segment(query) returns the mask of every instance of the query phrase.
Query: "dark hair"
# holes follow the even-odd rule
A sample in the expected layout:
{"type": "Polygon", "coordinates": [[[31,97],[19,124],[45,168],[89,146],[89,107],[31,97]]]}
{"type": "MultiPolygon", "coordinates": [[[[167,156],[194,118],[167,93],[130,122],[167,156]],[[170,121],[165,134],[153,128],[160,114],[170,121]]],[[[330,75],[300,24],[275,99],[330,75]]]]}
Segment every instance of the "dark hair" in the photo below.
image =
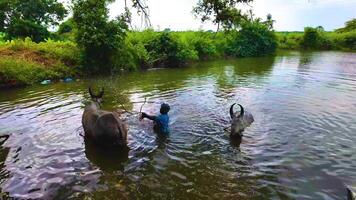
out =
{"type": "Polygon", "coordinates": [[[168,104],[164,103],[162,105],[161,103],[160,113],[163,114],[167,114],[170,110],[170,106],[168,104]]]}

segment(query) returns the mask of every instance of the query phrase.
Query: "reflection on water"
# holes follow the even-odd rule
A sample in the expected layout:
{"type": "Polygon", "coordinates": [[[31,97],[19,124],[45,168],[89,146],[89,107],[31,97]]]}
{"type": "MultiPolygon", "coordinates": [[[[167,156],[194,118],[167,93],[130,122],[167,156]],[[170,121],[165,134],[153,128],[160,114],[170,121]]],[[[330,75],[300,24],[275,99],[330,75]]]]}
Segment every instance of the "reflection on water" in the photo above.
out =
{"type": "Polygon", "coordinates": [[[356,188],[356,115],[356,54],[337,52],[288,52],[275,57],[253,58],[199,63],[186,68],[125,73],[119,76],[82,80],[67,84],[63,83],[0,91],[0,180],[2,195],[19,198],[62,199],[75,199],[89,197],[99,199],[268,199],[345,199],[345,185],[356,188]],[[138,112],[146,97],[147,101],[142,110],[149,113],[158,113],[161,101],[170,103],[171,135],[167,138],[162,138],[153,133],[151,121],[138,121],[138,116],[127,114],[125,119],[129,125],[128,144],[130,151],[107,150],[103,151],[84,141],[81,120],[83,109],[89,98],[86,87],[90,83],[105,87],[104,108],[111,111],[122,107],[138,112]],[[245,132],[242,141],[232,140],[223,129],[229,125],[228,107],[237,100],[255,116],[255,122],[245,132]]]}

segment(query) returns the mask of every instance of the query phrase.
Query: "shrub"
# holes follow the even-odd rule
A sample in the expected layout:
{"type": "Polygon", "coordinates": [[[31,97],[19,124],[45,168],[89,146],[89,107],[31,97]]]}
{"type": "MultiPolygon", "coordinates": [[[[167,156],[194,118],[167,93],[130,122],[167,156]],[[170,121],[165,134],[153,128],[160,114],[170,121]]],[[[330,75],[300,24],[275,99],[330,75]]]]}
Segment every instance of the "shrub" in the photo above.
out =
{"type": "Polygon", "coordinates": [[[264,24],[255,21],[251,22],[246,22],[242,24],[241,30],[237,31],[230,31],[230,36],[228,40],[227,54],[232,56],[239,57],[257,56],[266,55],[273,53],[276,49],[277,45],[277,40],[275,35],[273,31],[270,31],[268,27],[264,24]]]}
{"type": "Polygon", "coordinates": [[[188,61],[197,59],[197,54],[185,44],[177,40],[177,38],[174,38],[170,32],[164,32],[159,34],[147,43],[145,47],[149,55],[153,65],[160,66],[180,66],[184,64],[188,61]]]}
{"type": "Polygon", "coordinates": [[[322,27],[313,28],[311,27],[306,27],[304,30],[304,34],[302,39],[300,43],[301,47],[305,49],[316,49],[325,50],[332,49],[334,45],[333,46],[332,40],[327,37],[322,27]]]}
{"type": "Polygon", "coordinates": [[[10,86],[27,85],[35,83],[45,79],[57,79],[62,78],[66,76],[73,76],[74,72],[70,69],[60,64],[55,65],[50,68],[48,68],[38,63],[30,62],[26,60],[22,59],[12,58],[2,58],[0,61],[0,86],[3,85],[10,86]]]}
{"type": "Polygon", "coordinates": [[[217,57],[217,50],[216,46],[210,36],[211,36],[211,34],[207,34],[200,32],[195,33],[196,37],[193,38],[191,42],[192,42],[193,45],[195,50],[196,50],[200,59],[204,59],[213,58],[217,57]]]}
{"type": "Polygon", "coordinates": [[[80,52],[75,43],[69,42],[58,42],[51,40],[39,43],[32,42],[30,38],[26,38],[25,40],[13,40],[0,45],[0,85],[5,85],[9,86],[14,85],[21,85],[32,84],[40,81],[44,79],[56,79],[63,78],[67,76],[73,76],[78,74],[78,66],[80,62],[80,52]]]}
{"type": "Polygon", "coordinates": [[[330,33],[329,36],[331,40],[335,43],[335,48],[340,49],[352,50],[356,50],[356,30],[354,31],[339,33],[330,33]]]}

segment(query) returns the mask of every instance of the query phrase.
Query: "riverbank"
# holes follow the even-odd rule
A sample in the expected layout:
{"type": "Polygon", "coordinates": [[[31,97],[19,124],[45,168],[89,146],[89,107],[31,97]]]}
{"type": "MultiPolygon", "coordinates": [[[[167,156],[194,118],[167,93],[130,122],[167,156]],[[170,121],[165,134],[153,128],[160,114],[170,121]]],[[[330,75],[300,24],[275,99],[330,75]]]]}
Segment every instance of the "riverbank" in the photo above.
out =
{"type": "Polygon", "coordinates": [[[67,77],[77,76],[81,75],[80,62],[80,51],[73,42],[46,41],[48,42],[35,43],[30,40],[17,40],[6,43],[0,44],[0,87],[11,87],[29,85],[40,82],[45,79],[56,80],[67,77]]]}
{"type": "MultiPolygon", "coordinates": [[[[251,35],[254,29],[244,34],[237,32],[227,34],[223,32],[197,31],[172,32],[168,30],[161,32],[150,30],[139,32],[128,32],[123,46],[116,54],[112,62],[113,66],[108,70],[100,72],[109,74],[124,70],[132,70],[145,69],[155,67],[176,67],[183,66],[187,64],[204,60],[222,59],[228,57],[238,58],[239,57],[246,57],[261,56],[273,54],[278,46],[278,49],[298,50],[303,48],[303,43],[315,44],[307,49],[314,50],[341,50],[352,51],[356,50],[356,31],[342,33],[318,31],[311,39],[305,32],[278,32],[262,31],[263,34],[251,35]]],[[[0,40],[0,87],[12,87],[28,85],[39,83],[44,80],[57,80],[72,77],[86,76],[91,73],[88,67],[84,67],[82,63],[83,53],[77,46],[73,40],[74,36],[69,34],[66,37],[62,36],[62,41],[47,40],[46,42],[37,43],[33,42],[29,39],[6,42],[0,40]]]]}
{"type": "Polygon", "coordinates": [[[0,42],[0,57],[4,59],[0,63],[0,85],[4,87],[9,87],[25,85],[30,85],[45,79],[55,80],[70,76],[72,77],[91,74],[112,74],[124,70],[131,70],[146,69],[156,67],[178,67],[187,65],[189,63],[205,60],[219,59],[229,57],[245,57],[269,55],[274,53],[277,45],[274,32],[259,24],[248,24],[243,32],[239,32],[233,31],[228,33],[222,32],[217,33],[200,31],[172,32],[168,30],[159,32],[152,30],[147,30],[140,32],[127,32],[123,44],[111,58],[109,66],[91,65],[85,64],[88,58],[84,58],[84,53],[77,45],[70,34],[66,37],[62,37],[63,41],[55,41],[51,40],[39,43],[34,43],[30,39],[7,42],[0,42]]]}
{"type": "Polygon", "coordinates": [[[278,48],[280,49],[295,50],[299,50],[303,49],[303,42],[307,42],[305,38],[313,40],[308,42],[312,46],[306,46],[306,49],[317,50],[333,50],[352,51],[356,51],[356,30],[352,31],[346,32],[327,32],[321,31],[312,33],[312,36],[306,36],[304,32],[276,32],[277,39],[278,43],[278,48]]]}

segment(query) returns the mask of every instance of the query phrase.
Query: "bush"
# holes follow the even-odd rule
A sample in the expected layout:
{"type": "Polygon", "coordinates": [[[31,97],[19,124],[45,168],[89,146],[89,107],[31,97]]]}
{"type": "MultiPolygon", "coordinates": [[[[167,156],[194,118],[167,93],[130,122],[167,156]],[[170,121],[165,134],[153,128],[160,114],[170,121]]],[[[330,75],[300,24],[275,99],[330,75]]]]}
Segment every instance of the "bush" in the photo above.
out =
{"type": "Polygon", "coordinates": [[[143,44],[149,56],[149,64],[156,66],[179,66],[183,65],[188,61],[197,59],[197,53],[188,46],[185,42],[179,41],[177,37],[174,37],[172,33],[168,32],[160,32],[143,44]]]}
{"type": "Polygon", "coordinates": [[[328,50],[333,48],[334,44],[333,44],[331,39],[327,37],[322,27],[313,28],[311,27],[306,27],[304,30],[304,34],[302,39],[300,43],[301,47],[305,49],[311,49],[328,50]]]}
{"type": "Polygon", "coordinates": [[[331,40],[335,43],[335,48],[338,49],[352,50],[356,50],[356,30],[354,31],[338,33],[331,33],[329,36],[331,40]]]}
{"type": "Polygon", "coordinates": [[[192,38],[191,42],[194,47],[195,51],[197,51],[199,58],[199,59],[204,60],[211,58],[216,58],[218,55],[216,44],[214,44],[214,42],[211,36],[213,35],[209,33],[200,32],[196,32],[195,35],[196,36],[192,38]]]}
{"type": "Polygon", "coordinates": [[[233,56],[237,57],[260,56],[267,55],[275,52],[277,45],[277,40],[275,35],[273,31],[270,31],[268,27],[264,24],[254,21],[252,22],[246,22],[242,24],[241,30],[235,31],[230,32],[227,50],[227,54],[233,56]]]}
{"type": "Polygon", "coordinates": [[[278,48],[283,49],[299,49],[300,47],[300,43],[302,39],[303,35],[303,32],[279,32],[277,33],[276,33],[278,45],[278,48]]]}
{"type": "Polygon", "coordinates": [[[38,82],[45,79],[57,79],[62,78],[68,76],[73,76],[74,72],[68,68],[60,64],[48,68],[38,63],[30,62],[28,60],[13,58],[2,58],[0,61],[0,86],[10,86],[29,85],[38,82]]]}

